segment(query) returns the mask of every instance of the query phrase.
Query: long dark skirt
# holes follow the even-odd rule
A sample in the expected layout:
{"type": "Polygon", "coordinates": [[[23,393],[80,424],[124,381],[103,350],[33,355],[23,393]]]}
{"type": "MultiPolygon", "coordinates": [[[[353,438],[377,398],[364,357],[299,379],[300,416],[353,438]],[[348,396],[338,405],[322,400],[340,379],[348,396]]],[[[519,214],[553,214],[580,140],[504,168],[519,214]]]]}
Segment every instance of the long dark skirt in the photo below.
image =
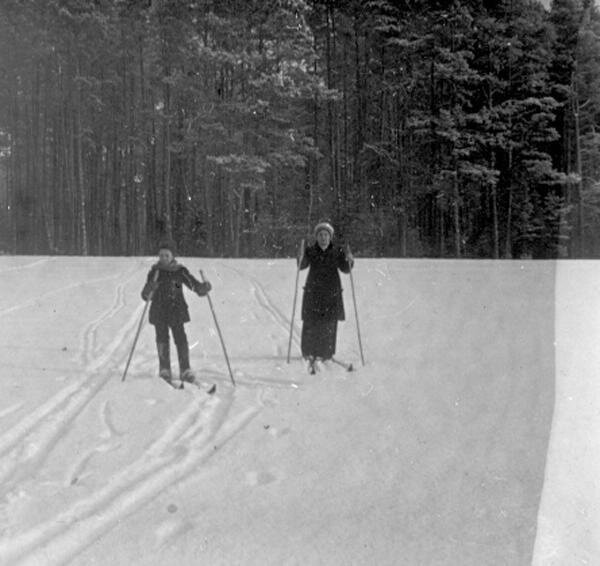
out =
{"type": "Polygon", "coordinates": [[[302,354],[304,358],[315,357],[325,359],[329,359],[334,356],[336,347],[337,329],[338,320],[304,320],[302,328],[301,343],[302,354]]]}

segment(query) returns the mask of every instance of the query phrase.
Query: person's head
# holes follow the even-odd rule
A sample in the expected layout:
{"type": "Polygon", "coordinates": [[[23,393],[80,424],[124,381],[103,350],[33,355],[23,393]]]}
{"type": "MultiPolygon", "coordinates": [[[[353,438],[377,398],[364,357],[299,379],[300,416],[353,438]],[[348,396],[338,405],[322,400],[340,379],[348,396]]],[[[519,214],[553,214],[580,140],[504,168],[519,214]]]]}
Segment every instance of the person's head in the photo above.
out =
{"type": "Polygon", "coordinates": [[[175,254],[175,247],[173,242],[168,241],[164,241],[159,244],[158,257],[159,255],[159,263],[163,265],[169,265],[173,261],[175,254]]]}
{"type": "Polygon", "coordinates": [[[327,222],[321,222],[315,227],[314,234],[318,245],[323,249],[327,248],[331,242],[334,234],[334,230],[332,226],[327,222]]]}

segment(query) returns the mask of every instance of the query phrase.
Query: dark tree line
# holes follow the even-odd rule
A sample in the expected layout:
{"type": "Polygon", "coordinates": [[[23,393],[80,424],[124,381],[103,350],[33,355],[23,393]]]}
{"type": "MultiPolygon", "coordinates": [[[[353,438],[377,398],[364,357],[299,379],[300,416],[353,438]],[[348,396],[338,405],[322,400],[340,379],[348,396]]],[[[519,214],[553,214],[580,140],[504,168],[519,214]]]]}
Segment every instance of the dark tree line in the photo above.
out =
{"type": "Polygon", "coordinates": [[[554,0],[549,11],[535,0],[368,0],[2,0],[0,14],[0,248],[10,253],[141,254],[153,252],[158,238],[171,236],[185,255],[269,256],[293,254],[297,243],[317,221],[328,218],[362,255],[465,257],[597,257],[600,251],[600,15],[591,0],[554,0]]]}

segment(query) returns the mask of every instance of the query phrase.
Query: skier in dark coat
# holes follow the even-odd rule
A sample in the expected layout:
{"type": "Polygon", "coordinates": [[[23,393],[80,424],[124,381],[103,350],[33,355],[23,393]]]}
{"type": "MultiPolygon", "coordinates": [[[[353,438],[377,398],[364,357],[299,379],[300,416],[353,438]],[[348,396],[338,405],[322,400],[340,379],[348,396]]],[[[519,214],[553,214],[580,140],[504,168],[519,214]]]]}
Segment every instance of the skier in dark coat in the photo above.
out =
{"type": "Polygon", "coordinates": [[[300,262],[300,269],[310,268],[305,283],[302,305],[302,317],[303,321],[301,341],[302,356],[308,359],[312,368],[316,359],[329,360],[335,355],[338,321],[345,321],[345,315],[339,271],[349,274],[354,262],[352,255],[341,248],[332,244],[334,232],[333,227],[327,222],[316,225],[314,232],[316,243],[306,249],[303,257],[300,262]]]}
{"type": "Polygon", "coordinates": [[[184,329],[184,324],[190,321],[189,310],[183,294],[183,284],[200,296],[205,296],[212,289],[209,282],[201,282],[192,276],[187,268],[177,262],[174,256],[175,248],[172,243],[166,242],[159,245],[159,260],[150,270],[147,277],[147,281],[142,291],[142,298],[147,301],[152,291],[152,302],[150,307],[149,318],[150,323],[155,326],[157,347],[159,360],[159,373],[160,377],[170,382],[172,378],[170,360],[170,347],[169,328],[177,348],[180,376],[183,381],[193,382],[196,378],[190,368],[188,340],[184,329]]]}

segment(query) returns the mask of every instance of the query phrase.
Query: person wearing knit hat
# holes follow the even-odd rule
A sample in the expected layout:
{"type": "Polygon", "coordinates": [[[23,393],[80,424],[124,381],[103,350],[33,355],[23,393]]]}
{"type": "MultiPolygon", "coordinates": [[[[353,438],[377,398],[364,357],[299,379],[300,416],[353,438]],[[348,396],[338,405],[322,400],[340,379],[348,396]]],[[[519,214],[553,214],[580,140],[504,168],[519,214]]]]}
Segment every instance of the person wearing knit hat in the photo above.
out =
{"type": "Polygon", "coordinates": [[[188,340],[184,328],[184,324],[190,321],[189,310],[183,294],[184,285],[200,296],[206,296],[212,287],[208,281],[202,283],[192,276],[188,269],[175,260],[175,244],[171,241],[164,241],[159,244],[158,256],[158,262],[152,266],[147,276],[147,280],[141,294],[143,299],[147,300],[151,295],[152,301],[150,308],[149,317],[150,323],[155,326],[157,347],[159,362],[159,376],[172,384],[172,379],[170,359],[170,343],[169,330],[171,331],[177,350],[181,381],[194,382],[196,377],[190,368],[188,340]]]}
{"type": "Polygon", "coordinates": [[[332,225],[327,222],[321,222],[315,227],[314,234],[316,241],[312,246],[307,247],[299,265],[300,269],[310,268],[305,282],[302,304],[302,324],[301,347],[303,357],[308,360],[310,372],[314,373],[316,360],[329,360],[334,356],[336,348],[337,330],[338,321],[346,320],[339,272],[349,273],[354,263],[352,255],[332,243],[334,232],[332,225]]]}
{"type": "Polygon", "coordinates": [[[174,257],[176,254],[176,245],[174,241],[169,239],[165,239],[160,241],[158,247],[159,255],[161,250],[169,250],[174,257]]]}
{"type": "Polygon", "coordinates": [[[314,230],[314,234],[315,238],[317,238],[318,232],[322,230],[328,231],[332,240],[334,236],[334,230],[331,224],[327,222],[322,222],[318,224],[317,224],[314,230]]]}

